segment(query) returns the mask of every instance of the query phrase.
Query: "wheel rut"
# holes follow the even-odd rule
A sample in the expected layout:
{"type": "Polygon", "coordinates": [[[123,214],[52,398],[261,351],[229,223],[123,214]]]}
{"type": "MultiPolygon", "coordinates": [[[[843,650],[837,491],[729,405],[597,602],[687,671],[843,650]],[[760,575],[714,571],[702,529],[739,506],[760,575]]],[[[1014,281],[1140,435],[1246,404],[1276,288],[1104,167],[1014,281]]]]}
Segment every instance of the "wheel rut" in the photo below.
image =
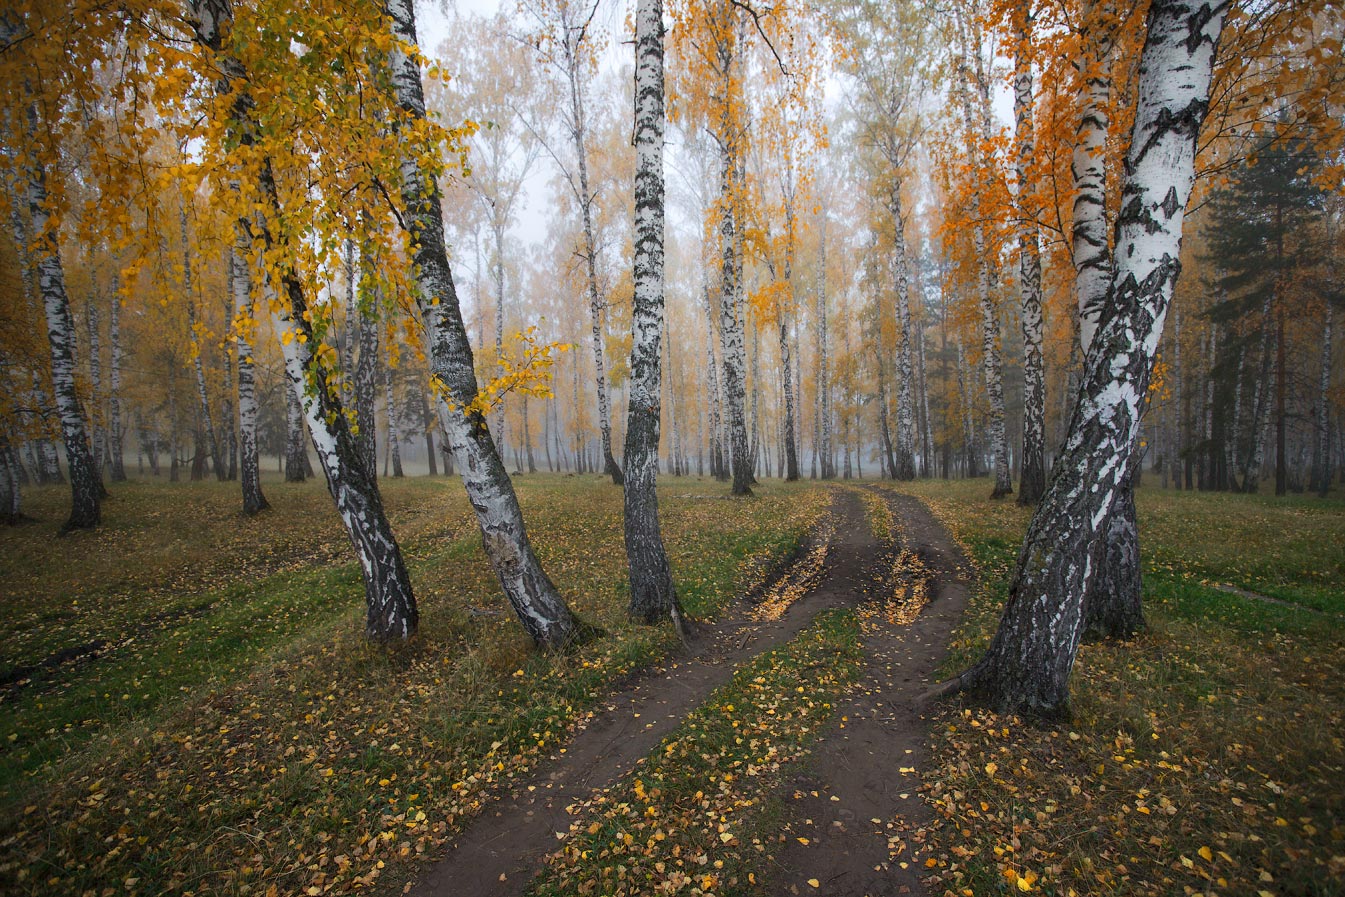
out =
{"type": "MultiPolygon", "coordinates": [[[[486,806],[450,844],[446,854],[424,872],[407,893],[419,897],[466,894],[487,897],[520,896],[571,825],[567,808],[620,780],[747,661],[794,638],[821,613],[832,608],[861,606],[892,581],[895,551],[872,535],[858,490],[835,490],[831,509],[800,558],[771,585],[744,618],[707,626],[685,651],[650,670],[607,698],[570,739],[526,778],[486,806]]],[[[847,728],[825,738],[818,750],[836,753],[814,765],[828,773],[794,787],[818,791],[822,802],[857,813],[861,794],[845,805],[856,788],[878,787],[881,801],[898,801],[897,791],[880,780],[902,750],[917,751],[926,742],[924,723],[904,706],[923,689],[945,644],[952,622],[942,622],[961,607],[943,585],[954,568],[956,550],[944,532],[941,541],[928,537],[924,552],[940,572],[931,607],[938,605],[939,626],[907,626],[891,646],[873,633],[865,636],[870,655],[868,678],[848,715],[847,728]]],[[[840,888],[860,880],[858,864],[879,865],[888,858],[887,839],[873,842],[884,850],[878,863],[869,863],[872,844],[854,845],[838,840],[834,848],[855,859],[830,873],[840,888]]],[[[782,893],[796,890],[795,869],[804,881],[819,877],[811,854],[799,856],[786,844],[773,877],[782,893]]],[[[920,534],[938,525],[918,501],[894,495],[889,500],[898,520],[910,513],[917,522],[903,526],[920,534]]],[[[836,838],[859,834],[853,826],[836,828],[836,838]]],[[[914,783],[900,787],[917,804],[914,783]]],[[[861,890],[832,890],[829,884],[824,893],[867,893],[861,890]]],[[[826,817],[818,810],[810,817],[814,823],[826,817]]]]}
{"type": "Polygon", "coordinates": [[[926,894],[920,878],[925,856],[922,847],[931,812],[918,793],[929,752],[929,724],[917,704],[946,654],[951,632],[963,613],[970,584],[970,566],[944,528],[918,499],[869,486],[868,491],[888,504],[896,529],[887,554],[892,564],[881,598],[861,609],[867,667],[863,678],[812,752],[810,768],[787,783],[781,794],[786,810],[769,890],[779,894],[820,894],[838,897],[926,894]]]}

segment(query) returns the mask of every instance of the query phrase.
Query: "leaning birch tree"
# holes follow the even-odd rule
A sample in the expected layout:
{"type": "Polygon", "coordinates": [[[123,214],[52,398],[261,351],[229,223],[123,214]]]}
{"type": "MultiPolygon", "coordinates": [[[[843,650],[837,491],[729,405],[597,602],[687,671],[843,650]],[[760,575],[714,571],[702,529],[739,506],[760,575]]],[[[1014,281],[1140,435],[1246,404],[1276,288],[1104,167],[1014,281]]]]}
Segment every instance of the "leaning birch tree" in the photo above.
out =
{"type": "Polygon", "coordinates": [[[526,632],[540,647],[562,649],[583,635],[583,628],[539,563],[529,541],[516,494],[490,434],[475,375],[472,350],[463,321],[447,253],[440,192],[433,164],[438,152],[426,152],[424,142],[436,148],[439,138],[427,119],[417,43],[415,13],[412,0],[389,0],[385,9],[391,19],[393,41],[387,60],[398,113],[393,125],[404,139],[398,161],[400,184],[397,211],[406,228],[414,274],[413,295],[424,330],[437,402],[441,409],[447,443],[459,470],[482,532],[484,548],[507,597],[526,632]]]}
{"type": "Polygon", "coordinates": [[[1096,573],[1093,550],[1129,476],[1154,360],[1178,274],[1184,210],[1193,185],[1196,144],[1208,107],[1214,55],[1229,4],[1195,0],[1156,0],[1150,8],[1138,77],[1136,114],[1125,162],[1122,202],[1115,233],[1115,261],[1109,292],[1087,355],[1079,393],[1056,471],[1029,525],[1000,625],[986,654],[970,669],[933,690],[932,695],[971,690],[1001,710],[1056,717],[1068,712],[1068,680],[1084,628],[1084,597],[1096,573]]]}

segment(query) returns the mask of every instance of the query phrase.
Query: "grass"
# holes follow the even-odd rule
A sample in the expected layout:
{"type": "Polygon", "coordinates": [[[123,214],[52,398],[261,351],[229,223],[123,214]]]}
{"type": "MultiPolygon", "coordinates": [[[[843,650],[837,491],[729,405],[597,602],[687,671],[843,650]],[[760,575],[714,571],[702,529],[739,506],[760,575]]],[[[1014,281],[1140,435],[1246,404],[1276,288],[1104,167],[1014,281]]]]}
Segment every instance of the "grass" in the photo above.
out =
{"type": "MultiPolygon", "coordinates": [[[[670,629],[635,627],[626,623],[620,492],[598,478],[535,476],[516,481],[535,548],[574,609],[610,634],[567,657],[546,657],[532,651],[499,591],[457,483],[426,478],[383,482],[385,500],[406,554],[421,608],[422,633],[404,649],[383,650],[363,642],[360,580],[322,485],[265,484],[275,510],[255,522],[240,517],[233,484],[137,484],[115,487],[99,532],[55,538],[66,496],[56,489],[25,492],[26,509],[43,522],[0,533],[0,575],[12,624],[0,637],[4,671],[14,680],[0,706],[0,889],[6,893],[189,894],[340,893],[371,886],[391,892],[410,875],[417,856],[435,852],[499,784],[527,771],[614,683],[676,644],[670,629]],[[102,641],[98,655],[47,667],[43,659],[102,641]]],[[[661,487],[662,522],[683,603],[693,615],[716,616],[768,558],[792,552],[827,502],[819,490],[770,484],[751,500],[721,502],[717,484],[674,479],[661,487]]]]}
{"type": "MultiPolygon", "coordinates": [[[[1130,643],[1083,645],[1072,679],[1073,721],[1047,730],[969,706],[945,708],[935,727],[935,764],[927,779],[927,795],[940,814],[936,837],[942,852],[932,891],[976,895],[1038,890],[1050,894],[1212,894],[1329,895],[1345,893],[1345,686],[1345,647],[1334,611],[1345,601],[1345,503],[1143,490],[1137,493],[1149,629],[1130,643]],[[1288,606],[1220,591],[1220,583],[1290,602],[1288,606]]],[[[1029,514],[1008,502],[988,502],[988,482],[920,483],[903,488],[923,498],[957,537],[978,569],[980,581],[944,672],[951,673],[978,657],[993,633],[1029,514]]]]}
{"type": "Polygon", "coordinates": [[[833,713],[836,702],[856,680],[863,666],[858,619],[850,610],[826,612],[793,641],[763,654],[741,668],[618,785],[599,793],[580,807],[564,847],[551,856],[548,868],[529,890],[532,897],[597,894],[612,897],[656,893],[761,894],[757,875],[767,864],[778,835],[779,799],[771,796],[789,768],[798,764],[833,713]]]}

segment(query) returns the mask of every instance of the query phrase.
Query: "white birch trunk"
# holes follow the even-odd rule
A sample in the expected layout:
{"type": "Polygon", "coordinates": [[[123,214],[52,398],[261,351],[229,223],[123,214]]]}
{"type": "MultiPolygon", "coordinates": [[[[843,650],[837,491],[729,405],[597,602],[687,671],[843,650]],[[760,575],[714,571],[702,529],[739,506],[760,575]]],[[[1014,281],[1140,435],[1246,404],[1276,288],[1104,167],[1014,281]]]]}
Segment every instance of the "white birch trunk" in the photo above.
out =
{"type": "MultiPolygon", "coordinates": [[[[72,510],[63,530],[96,527],[101,519],[100,503],[104,487],[91,451],[84,413],[76,387],[75,332],[55,228],[51,227],[45,173],[34,161],[27,170],[27,199],[32,230],[37,236],[37,293],[42,299],[46,318],[53,390],[65,447],[72,491],[72,510]]],[[[37,128],[37,108],[29,107],[29,128],[37,128]]]]}
{"type": "Polygon", "coordinates": [[[231,272],[231,291],[233,299],[234,338],[237,361],[237,379],[240,449],[240,479],[244,513],[252,516],[270,507],[261,488],[257,435],[258,405],[255,384],[255,366],[252,344],[251,322],[254,318],[254,309],[251,291],[251,279],[246,260],[248,242],[245,234],[238,233],[230,256],[231,272]]]}
{"type": "MultiPolygon", "coordinates": [[[[505,593],[526,631],[541,646],[560,649],[581,636],[581,627],[542,568],[529,543],[517,497],[495,447],[483,414],[466,411],[478,393],[472,354],[459,306],[446,251],[440,195],[437,183],[425,175],[415,154],[409,153],[401,160],[402,198],[415,248],[413,261],[418,288],[416,299],[426,332],[432,373],[437,385],[436,396],[442,409],[447,439],[482,531],[484,546],[505,593]]],[[[403,111],[415,120],[426,115],[421,76],[417,62],[396,45],[388,56],[393,88],[403,111]]],[[[417,44],[413,0],[388,0],[394,36],[413,47],[417,44]]]]}
{"type": "Polygon", "coordinates": [[[1021,296],[1021,327],[1024,344],[1024,406],[1021,468],[1018,499],[1019,505],[1035,505],[1044,493],[1046,480],[1044,419],[1045,409],[1041,267],[1038,220],[1034,185],[1031,176],[1035,145],[1033,114],[1033,75],[1028,49],[1031,23],[1029,10],[1020,10],[1013,13],[1018,20],[1018,46],[1015,56],[1014,102],[1017,149],[1016,169],[1021,223],[1019,231],[1019,261],[1021,296]]]}
{"type": "Polygon", "coordinates": [[[664,324],[664,238],[665,234],[663,21],[661,0],[640,0],[636,14],[636,70],[634,139],[637,157],[634,190],[634,296],[630,383],[625,448],[624,531],[631,590],[628,612],[632,619],[651,624],[669,616],[679,629],[683,626],[681,607],[677,600],[660,529],[656,488],[660,426],[661,343],[664,324]]]}
{"type": "Polygon", "coordinates": [[[970,687],[1002,710],[1052,716],[1067,712],[1069,678],[1084,625],[1084,598],[1094,572],[1094,549],[1128,478],[1153,363],[1178,274],[1183,215],[1194,180],[1194,157],[1199,130],[1206,114],[1214,54],[1228,7],[1197,0],[1158,0],[1152,5],[1138,79],[1138,106],[1126,163],[1112,292],[1087,355],[1080,392],[1057,471],[1030,524],[1000,626],[985,657],[959,678],[935,690],[937,694],[970,687]]]}

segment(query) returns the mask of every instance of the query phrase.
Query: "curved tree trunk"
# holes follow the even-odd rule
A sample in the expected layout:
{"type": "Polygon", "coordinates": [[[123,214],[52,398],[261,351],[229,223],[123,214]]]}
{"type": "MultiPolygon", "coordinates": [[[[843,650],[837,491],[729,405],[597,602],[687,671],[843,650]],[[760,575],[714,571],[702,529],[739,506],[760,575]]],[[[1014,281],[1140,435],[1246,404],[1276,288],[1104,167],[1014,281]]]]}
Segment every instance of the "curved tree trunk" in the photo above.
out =
{"type": "Polygon", "coordinates": [[[1094,549],[1128,478],[1156,350],[1179,270],[1182,221],[1193,182],[1196,140],[1207,109],[1213,56],[1228,6],[1211,7],[1205,0],[1157,0],[1149,11],[1148,33],[1140,63],[1137,112],[1126,162],[1122,213],[1117,223],[1117,260],[1112,292],[1087,355],[1080,392],[1057,471],[1031,521],[999,628],[986,655],[966,673],[934,690],[935,695],[961,689],[974,689],[1001,710],[1052,716],[1068,713],[1068,681],[1084,626],[1084,596],[1093,577],[1094,549]]]}
{"type": "MultiPolygon", "coordinates": [[[[425,328],[432,372],[448,440],[481,529],[484,547],[506,595],[527,633],[541,646],[558,650],[582,635],[580,625],[541,566],[529,542],[516,495],[493,442],[483,413],[467,411],[478,391],[469,339],[462,319],[445,245],[441,201],[437,183],[423,172],[414,153],[401,160],[402,196],[415,249],[413,259],[418,287],[416,299],[425,328]]],[[[397,103],[414,119],[426,116],[419,64],[395,46],[388,56],[397,103]]],[[[395,37],[409,45],[417,45],[413,0],[390,0],[387,4],[395,37]]]]}
{"type": "MultiPolygon", "coordinates": [[[[274,331],[280,340],[290,394],[301,403],[330,492],[359,561],[365,589],[367,637],[381,641],[411,638],[418,628],[418,610],[399,546],[387,520],[373,473],[363,461],[330,372],[312,350],[317,344],[302,283],[291,267],[280,271],[280,295],[275,302],[267,296],[274,331]]],[[[193,0],[191,9],[196,42],[211,53],[221,76],[215,86],[218,94],[232,97],[226,126],[231,137],[244,146],[252,146],[255,129],[252,100],[245,83],[246,74],[236,59],[224,52],[224,36],[232,20],[232,0],[193,0]]],[[[265,249],[274,253],[280,241],[270,229],[270,216],[282,212],[270,160],[262,158],[258,182],[263,202],[251,220],[241,218],[236,224],[236,240],[243,241],[255,235],[265,249]]]]}
{"type": "MultiPolygon", "coordinates": [[[[32,229],[37,235],[38,258],[36,267],[38,292],[42,299],[46,315],[53,387],[65,447],[72,491],[71,514],[63,527],[64,531],[96,527],[101,519],[100,503],[104,490],[91,450],[83,410],[76,387],[75,333],[55,229],[48,227],[49,215],[45,173],[33,162],[27,173],[29,213],[32,229]]],[[[30,127],[36,127],[36,109],[29,112],[30,127]]]]}

